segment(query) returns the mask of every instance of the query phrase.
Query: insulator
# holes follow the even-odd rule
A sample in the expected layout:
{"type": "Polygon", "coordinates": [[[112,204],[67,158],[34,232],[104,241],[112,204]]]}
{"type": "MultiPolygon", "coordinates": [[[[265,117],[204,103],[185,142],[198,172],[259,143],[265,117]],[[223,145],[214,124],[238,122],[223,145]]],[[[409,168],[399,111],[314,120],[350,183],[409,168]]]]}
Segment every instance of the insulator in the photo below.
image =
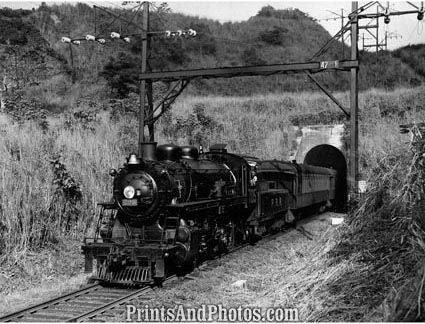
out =
{"type": "Polygon", "coordinates": [[[87,41],[95,41],[95,36],[91,35],[86,35],[86,37],[85,37],[87,41]]]}
{"type": "Polygon", "coordinates": [[[70,43],[71,41],[71,39],[67,37],[62,37],[61,40],[63,43],[70,43]]]}
{"type": "Polygon", "coordinates": [[[111,32],[110,38],[111,37],[113,39],[119,39],[120,38],[120,34],[116,32],[111,32]]]}
{"type": "Polygon", "coordinates": [[[167,30],[165,32],[165,36],[168,38],[172,37],[171,36],[171,31],[167,30]]]}
{"type": "Polygon", "coordinates": [[[72,44],[76,45],[80,45],[82,43],[78,40],[74,40],[73,39],[72,44]]]}
{"type": "Polygon", "coordinates": [[[106,40],[102,38],[96,40],[101,44],[105,44],[106,42],[106,40]]]}
{"type": "Polygon", "coordinates": [[[193,36],[196,36],[196,31],[192,29],[190,29],[188,30],[189,36],[195,37],[193,36]]]}
{"type": "Polygon", "coordinates": [[[130,38],[128,37],[124,37],[123,40],[128,43],[130,43],[130,38]]]}
{"type": "Polygon", "coordinates": [[[385,24],[389,24],[390,23],[390,19],[389,16],[385,16],[384,21],[385,24]]]}
{"type": "Polygon", "coordinates": [[[417,18],[419,21],[423,20],[424,16],[424,11],[419,11],[418,14],[417,18]]]}
{"type": "Polygon", "coordinates": [[[181,30],[177,30],[176,35],[179,37],[181,37],[183,33],[183,31],[181,30]]]}

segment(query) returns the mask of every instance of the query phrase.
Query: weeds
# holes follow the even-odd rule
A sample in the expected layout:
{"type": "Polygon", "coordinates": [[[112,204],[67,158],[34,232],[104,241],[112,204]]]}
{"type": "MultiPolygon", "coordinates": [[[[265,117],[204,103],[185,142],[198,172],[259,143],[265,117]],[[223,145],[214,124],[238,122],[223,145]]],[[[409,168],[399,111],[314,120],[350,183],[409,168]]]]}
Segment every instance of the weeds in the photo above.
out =
{"type": "Polygon", "coordinates": [[[85,130],[88,130],[95,133],[95,126],[98,122],[97,114],[98,116],[98,110],[92,106],[90,110],[84,110],[80,109],[72,113],[67,113],[65,118],[64,125],[66,129],[73,131],[77,128],[80,127],[85,130]]]}
{"type": "Polygon", "coordinates": [[[7,114],[11,116],[13,120],[22,125],[26,121],[36,121],[44,132],[48,131],[49,124],[46,119],[47,115],[47,111],[43,107],[42,103],[38,99],[34,98],[27,98],[24,94],[20,92],[16,92],[7,96],[4,102],[4,110],[7,114]]]}
{"type": "Polygon", "coordinates": [[[53,168],[53,175],[54,175],[52,183],[54,188],[54,193],[49,208],[49,212],[52,213],[59,218],[59,226],[66,231],[69,230],[72,223],[76,224],[79,214],[79,202],[81,202],[83,193],[80,187],[81,186],[70,174],[63,163],[60,162],[60,156],[51,160],[50,163],[53,168]]]}
{"type": "Polygon", "coordinates": [[[177,117],[175,123],[172,122],[171,116],[169,113],[165,118],[163,132],[168,139],[173,142],[178,142],[185,138],[187,144],[192,145],[209,145],[212,134],[222,131],[223,126],[212,118],[212,117],[206,114],[205,110],[206,108],[204,104],[194,104],[193,113],[191,113],[186,117],[177,117]]]}
{"type": "MultiPolygon", "coordinates": [[[[27,256],[48,246],[64,246],[70,239],[74,242],[93,229],[96,202],[109,199],[112,189],[108,171],[110,167],[119,167],[124,161],[124,157],[137,149],[136,98],[130,99],[128,105],[125,101],[115,101],[102,112],[101,105],[82,100],[77,110],[65,116],[40,118],[49,122],[48,127],[43,127],[37,118],[26,118],[36,112],[16,112],[10,102],[6,112],[16,123],[0,119],[0,263],[16,268],[23,267],[27,256]],[[53,154],[61,155],[60,159],[48,160],[53,154]],[[113,108],[115,104],[126,111],[122,113],[113,108]],[[72,122],[70,127],[63,127],[69,118],[72,122]]],[[[338,245],[321,262],[328,262],[323,277],[322,292],[331,293],[333,306],[312,313],[311,319],[346,319],[373,318],[370,313],[364,318],[361,312],[371,312],[386,298],[391,284],[398,288],[404,286],[406,277],[414,284],[421,283],[424,274],[417,265],[424,247],[424,222],[421,216],[423,191],[422,159],[420,154],[408,156],[404,148],[405,135],[398,134],[398,124],[425,119],[423,107],[425,92],[422,88],[404,89],[388,93],[372,90],[361,94],[359,98],[361,111],[360,148],[364,176],[373,184],[358,205],[358,211],[351,216],[344,232],[340,234],[338,245]],[[393,102],[391,115],[381,114],[382,102],[393,102]],[[348,303],[358,311],[346,308],[348,303]],[[348,294],[356,286],[356,294],[348,294]],[[398,111],[405,111],[402,117],[398,111]]],[[[228,143],[229,151],[265,158],[286,159],[296,136],[292,122],[308,114],[328,114],[331,122],[339,113],[336,107],[317,93],[301,93],[239,98],[233,97],[184,97],[177,100],[175,106],[161,118],[156,126],[156,140],[160,143],[174,141],[178,144],[203,144],[206,148],[215,142],[228,143]]],[[[388,299],[387,305],[399,305],[405,292],[388,299]]],[[[309,277],[304,279],[310,290],[318,289],[318,282],[309,277]]],[[[388,319],[397,320],[403,317],[394,311],[388,311],[388,319]]],[[[341,93],[335,95],[346,106],[348,102],[347,94],[341,93]]],[[[418,315],[418,308],[409,313],[418,315]]],[[[34,108],[43,106],[34,103],[34,108]]],[[[416,291],[415,298],[421,295],[416,291]]]]}
{"type": "Polygon", "coordinates": [[[332,263],[350,260],[361,268],[361,275],[357,272],[343,274],[338,282],[329,285],[329,292],[338,294],[340,300],[363,308],[367,315],[357,313],[353,320],[369,320],[377,316],[388,321],[413,321],[425,319],[423,305],[412,301],[424,299],[424,293],[419,288],[423,279],[425,254],[425,222],[423,218],[424,174],[424,155],[425,151],[424,132],[414,124],[410,129],[412,136],[410,148],[413,152],[399,151],[379,160],[378,166],[373,169],[369,181],[370,186],[367,193],[360,200],[357,208],[349,219],[347,226],[336,239],[338,243],[329,253],[332,263]],[[351,287],[355,287],[358,293],[353,295],[351,287]]]}

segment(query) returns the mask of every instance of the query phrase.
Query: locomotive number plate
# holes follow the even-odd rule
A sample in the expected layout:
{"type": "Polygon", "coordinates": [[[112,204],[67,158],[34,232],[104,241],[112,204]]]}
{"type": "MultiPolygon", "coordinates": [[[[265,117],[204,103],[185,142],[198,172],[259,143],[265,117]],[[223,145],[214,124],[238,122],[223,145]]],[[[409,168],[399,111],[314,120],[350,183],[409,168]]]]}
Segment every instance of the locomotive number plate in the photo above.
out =
{"type": "Polygon", "coordinates": [[[122,204],[124,206],[137,206],[137,199],[123,199],[122,204]]]}

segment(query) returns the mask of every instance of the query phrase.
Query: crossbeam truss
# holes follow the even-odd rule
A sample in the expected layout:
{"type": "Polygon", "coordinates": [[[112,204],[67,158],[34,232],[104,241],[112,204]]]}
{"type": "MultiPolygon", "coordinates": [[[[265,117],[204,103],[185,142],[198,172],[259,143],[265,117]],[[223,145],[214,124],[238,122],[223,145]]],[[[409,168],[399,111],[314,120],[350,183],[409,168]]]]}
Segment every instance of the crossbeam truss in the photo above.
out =
{"type": "MultiPolygon", "coordinates": [[[[359,8],[357,2],[352,2],[352,11],[349,17],[349,21],[330,39],[324,45],[308,62],[253,66],[227,67],[159,72],[142,71],[139,78],[141,85],[140,90],[141,104],[140,109],[144,111],[140,113],[139,155],[141,152],[141,144],[144,140],[144,125],[149,125],[150,141],[154,141],[153,126],[160,116],[170,109],[175,100],[187,86],[191,80],[196,79],[226,78],[252,76],[268,76],[278,74],[288,74],[305,73],[310,80],[314,83],[341,109],[350,120],[351,137],[350,144],[349,181],[352,192],[357,193],[359,176],[358,167],[358,73],[359,69],[358,52],[358,39],[359,27],[358,23],[360,19],[377,19],[381,17],[396,16],[407,14],[419,14],[422,9],[415,7],[417,10],[389,12],[379,12],[368,14],[362,13],[375,4],[382,7],[378,1],[372,1],[359,8]],[[350,71],[351,78],[350,95],[350,113],[312,74],[331,71],[350,71]],[[350,60],[322,61],[313,61],[326,52],[335,41],[347,32],[351,32],[351,51],[350,60]],[[150,102],[148,109],[148,118],[144,119],[146,109],[144,97],[152,98],[152,82],[159,81],[170,83],[169,89],[153,110],[150,102]]],[[[144,36],[149,34],[148,23],[142,27],[144,36]]],[[[142,60],[146,61],[148,56],[146,51],[142,53],[142,60]]],[[[148,12],[148,6],[144,9],[148,12]]],[[[146,42],[146,38],[142,41],[146,42]]]]}
{"type": "Polygon", "coordinates": [[[189,84],[189,80],[178,80],[170,84],[166,93],[153,110],[153,111],[148,117],[146,121],[147,125],[153,124],[166,112],[171,108],[171,106],[177,98],[189,84]]]}
{"type": "Polygon", "coordinates": [[[176,71],[144,73],[140,75],[140,80],[163,81],[191,80],[197,78],[207,79],[218,78],[226,78],[252,76],[268,76],[278,74],[293,74],[305,72],[316,73],[320,72],[341,71],[347,71],[353,68],[358,68],[358,61],[324,61],[320,62],[295,63],[253,66],[228,67],[204,69],[184,70],[176,71]]]}

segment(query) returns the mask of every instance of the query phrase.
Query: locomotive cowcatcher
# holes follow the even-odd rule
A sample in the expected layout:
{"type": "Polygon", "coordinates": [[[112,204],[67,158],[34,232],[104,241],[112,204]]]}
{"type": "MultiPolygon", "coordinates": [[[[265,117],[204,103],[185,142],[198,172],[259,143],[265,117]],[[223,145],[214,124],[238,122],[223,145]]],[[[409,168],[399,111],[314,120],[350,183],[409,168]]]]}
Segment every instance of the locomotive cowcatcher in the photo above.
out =
{"type": "Polygon", "coordinates": [[[225,253],[234,246],[254,241],[263,234],[281,229],[285,225],[294,221],[306,208],[330,206],[337,200],[345,199],[337,196],[343,188],[338,188],[340,170],[278,161],[261,161],[255,158],[228,153],[223,144],[211,145],[209,152],[204,153],[192,146],[161,145],[157,147],[155,143],[142,143],[142,159],[131,153],[124,166],[118,170],[111,169],[110,174],[113,178],[113,201],[100,204],[100,212],[94,237],[85,238],[82,250],[85,256],[85,271],[94,273],[91,280],[109,284],[139,285],[150,284],[159,284],[171,273],[184,274],[203,260],[225,253]]]}

